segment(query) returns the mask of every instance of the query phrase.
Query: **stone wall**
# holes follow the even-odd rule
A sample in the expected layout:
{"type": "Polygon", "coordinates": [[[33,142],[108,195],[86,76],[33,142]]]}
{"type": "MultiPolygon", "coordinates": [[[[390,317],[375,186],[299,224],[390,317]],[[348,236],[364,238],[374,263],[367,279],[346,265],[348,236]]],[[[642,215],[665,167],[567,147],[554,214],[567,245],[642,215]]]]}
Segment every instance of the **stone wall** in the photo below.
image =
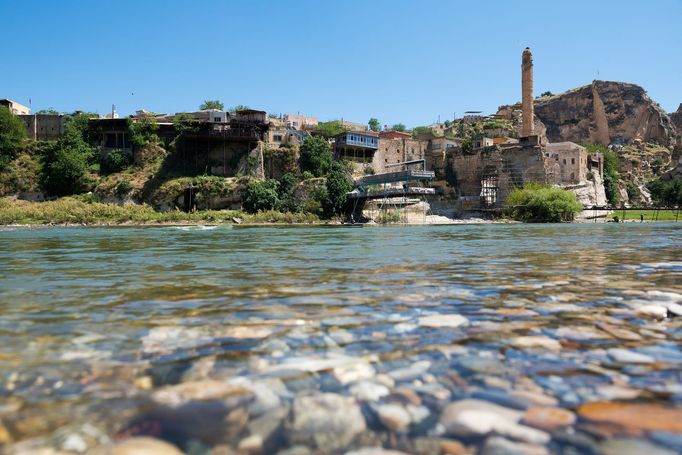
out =
{"type": "Polygon", "coordinates": [[[371,164],[376,173],[381,173],[399,170],[395,167],[387,167],[387,165],[413,160],[425,159],[428,145],[428,142],[411,139],[386,139],[380,138],[378,150],[374,152],[374,155],[371,164]]]}
{"type": "Polygon", "coordinates": [[[588,169],[588,154],[585,148],[574,143],[570,142],[548,143],[545,149],[545,158],[547,162],[548,177],[550,182],[557,184],[575,184],[586,181],[588,169]]]}

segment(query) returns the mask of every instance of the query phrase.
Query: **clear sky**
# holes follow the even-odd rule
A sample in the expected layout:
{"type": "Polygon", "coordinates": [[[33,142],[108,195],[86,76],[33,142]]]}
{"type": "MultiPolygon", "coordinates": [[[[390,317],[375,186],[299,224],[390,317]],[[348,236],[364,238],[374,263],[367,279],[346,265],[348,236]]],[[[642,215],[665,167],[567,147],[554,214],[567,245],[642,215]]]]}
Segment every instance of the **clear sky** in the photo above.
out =
{"type": "Polygon", "coordinates": [[[299,0],[295,1],[255,0],[126,0],[108,1],[0,0],[3,43],[0,47],[0,95],[27,104],[31,98],[34,110],[51,107],[67,113],[77,109],[105,113],[115,104],[123,116],[141,108],[162,113],[195,110],[204,99],[221,99],[226,106],[244,104],[274,113],[304,113],[325,120],[337,118],[363,122],[375,116],[384,124],[424,125],[472,110],[494,112],[498,105],[520,100],[520,64],[522,48],[530,46],[534,52],[536,94],[548,90],[556,93],[601,79],[638,83],[668,111],[674,111],[682,101],[682,0],[461,1],[449,0],[299,0]]]}

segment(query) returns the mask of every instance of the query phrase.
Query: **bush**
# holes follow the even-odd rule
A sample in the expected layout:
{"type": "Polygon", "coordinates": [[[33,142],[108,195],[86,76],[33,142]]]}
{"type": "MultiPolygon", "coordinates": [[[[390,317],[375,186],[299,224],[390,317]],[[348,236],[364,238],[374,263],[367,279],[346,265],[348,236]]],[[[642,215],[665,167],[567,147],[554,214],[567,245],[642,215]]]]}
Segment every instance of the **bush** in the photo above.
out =
{"type": "Polygon", "coordinates": [[[628,182],[626,185],[626,189],[629,201],[631,202],[639,197],[640,193],[639,189],[636,184],[632,182],[628,182]]]}
{"type": "Polygon", "coordinates": [[[250,182],[247,187],[243,203],[243,209],[250,213],[255,213],[261,211],[274,210],[279,204],[278,190],[279,184],[276,180],[270,179],[250,182]]]}
{"type": "Polygon", "coordinates": [[[307,137],[303,142],[300,148],[300,167],[303,172],[307,171],[311,172],[314,176],[319,177],[323,176],[329,171],[333,158],[330,145],[325,139],[318,137],[307,137]]]}
{"type": "Polygon", "coordinates": [[[117,149],[110,152],[102,158],[100,168],[102,173],[107,174],[119,172],[126,168],[132,164],[132,157],[127,152],[117,149]]]}
{"type": "Polygon", "coordinates": [[[582,210],[582,206],[577,200],[575,194],[569,191],[543,185],[531,184],[523,187],[514,189],[508,197],[506,202],[509,207],[511,217],[517,220],[527,222],[553,222],[572,221],[577,213],[582,210]]]}
{"type": "Polygon", "coordinates": [[[682,180],[677,179],[667,181],[657,180],[650,183],[647,186],[650,191],[653,201],[660,205],[672,207],[675,206],[682,206],[682,180]]]}
{"type": "Polygon", "coordinates": [[[398,223],[402,221],[401,213],[397,210],[386,210],[380,212],[375,219],[375,222],[382,224],[398,223]]]}
{"type": "Polygon", "coordinates": [[[52,159],[42,168],[44,172],[42,182],[44,188],[48,194],[60,196],[75,194],[83,191],[86,187],[86,181],[85,177],[88,169],[88,155],[83,153],[79,149],[59,148],[52,159]]]}
{"type": "Polygon", "coordinates": [[[278,191],[279,202],[278,209],[283,212],[297,212],[301,210],[295,196],[295,191],[298,185],[298,179],[293,173],[289,172],[282,176],[279,182],[278,191]]]}
{"type": "Polygon", "coordinates": [[[133,188],[129,180],[125,179],[119,182],[116,187],[115,192],[118,197],[122,197],[125,196],[131,192],[133,188]]]}
{"type": "Polygon", "coordinates": [[[26,132],[23,122],[17,117],[12,114],[8,108],[0,105],[0,171],[8,166],[10,161],[16,157],[20,148],[22,147],[26,132]]]}
{"type": "Polygon", "coordinates": [[[353,189],[353,185],[347,168],[341,163],[337,161],[332,163],[330,172],[327,176],[326,182],[327,198],[325,206],[325,210],[328,215],[332,215],[341,214],[345,209],[347,201],[347,193],[353,189]]]}
{"type": "Polygon", "coordinates": [[[304,171],[301,176],[302,180],[309,180],[315,178],[315,176],[309,171],[304,171]]]}
{"type": "Polygon", "coordinates": [[[154,119],[147,118],[143,118],[137,121],[128,120],[128,132],[130,136],[130,141],[136,151],[150,143],[159,141],[159,137],[155,134],[159,127],[154,119]]]}

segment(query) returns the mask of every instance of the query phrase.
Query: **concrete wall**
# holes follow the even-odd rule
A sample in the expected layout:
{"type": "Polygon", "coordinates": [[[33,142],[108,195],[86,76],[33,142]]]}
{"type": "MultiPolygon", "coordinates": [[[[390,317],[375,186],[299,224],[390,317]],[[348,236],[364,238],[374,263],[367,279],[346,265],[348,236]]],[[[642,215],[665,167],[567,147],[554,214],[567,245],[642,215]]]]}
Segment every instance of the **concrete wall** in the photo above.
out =
{"type": "Polygon", "coordinates": [[[65,121],[63,116],[59,114],[38,114],[34,115],[19,115],[18,117],[24,122],[26,129],[28,138],[36,140],[57,140],[63,134],[65,121]]]}

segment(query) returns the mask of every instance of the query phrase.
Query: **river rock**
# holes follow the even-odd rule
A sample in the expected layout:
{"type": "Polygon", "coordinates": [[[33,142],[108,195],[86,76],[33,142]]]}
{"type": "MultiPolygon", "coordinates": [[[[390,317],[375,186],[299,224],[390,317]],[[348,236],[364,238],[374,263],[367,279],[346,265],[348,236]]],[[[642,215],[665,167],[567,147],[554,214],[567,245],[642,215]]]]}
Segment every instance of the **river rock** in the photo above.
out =
{"type": "Polygon", "coordinates": [[[400,402],[403,404],[411,404],[417,406],[421,406],[421,400],[418,394],[413,390],[406,387],[399,387],[394,389],[390,392],[389,399],[400,402]]]}
{"type": "Polygon", "coordinates": [[[510,343],[512,347],[519,349],[546,349],[554,351],[558,351],[562,348],[560,342],[554,339],[546,336],[522,336],[512,339],[510,343]]]}
{"type": "Polygon", "coordinates": [[[480,455],[548,455],[549,451],[543,446],[529,444],[516,442],[497,436],[492,436],[487,438],[481,449],[478,453],[480,455]]]}
{"type": "Polygon", "coordinates": [[[243,387],[216,380],[203,380],[188,382],[161,388],[152,393],[152,399],[158,403],[170,406],[178,406],[187,401],[208,400],[217,400],[237,396],[249,396],[251,393],[243,387]]]}
{"type": "Polygon", "coordinates": [[[389,372],[389,376],[396,381],[409,381],[420,377],[427,372],[431,365],[431,362],[427,361],[418,361],[405,368],[402,368],[389,372]]]}
{"type": "Polygon", "coordinates": [[[148,455],[152,454],[157,455],[182,455],[182,452],[172,445],[164,441],[155,438],[147,437],[133,437],[117,444],[111,448],[110,455],[148,455]]]}
{"type": "Polygon", "coordinates": [[[360,433],[366,429],[366,424],[358,404],[351,398],[331,393],[317,393],[297,396],[293,402],[291,416],[288,425],[288,435],[291,444],[304,444],[309,446],[326,450],[332,450],[346,446],[360,433]]]}
{"type": "Polygon", "coordinates": [[[379,447],[365,447],[356,450],[350,451],[345,453],[345,455],[409,455],[404,452],[394,450],[386,449],[379,447]]]}
{"type": "Polygon", "coordinates": [[[672,455],[678,453],[667,449],[644,440],[627,438],[625,439],[611,439],[604,442],[599,446],[600,454],[605,455],[672,455]]]}
{"type": "Polygon", "coordinates": [[[384,404],[377,407],[376,411],[380,421],[389,430],[396,432],[402,431],[409,427],[412,419],[410,415],[403,406],[396,404],[384,404]]]}
{"type": "Polygon", "coordinates": [[[657,319],[666,319],[668,311],[666,307],[661,305],[647,304],[649,305],[643,305],[638,307],[635,311],[636,314],[643,316],[651,317],[657,319]]]}
{"type": "Polygon", "coordinates": [[[551,431],[567,427],[572,425],[576,422],[576,417],[574,413],[565,409],[559,408],[535,407],[527,410],[523,418],[523,424],[546,431],[551,431]]]}
{"type": "Polygon", "coordinates": [[[591,421],[618,425],[625,428],[648,431],[664,431],[678,433],[682,433],[682,408],[671,408],[655,405],[632,403],[602,402],[591,402],[581,405],[578,409],[578,414],[583,418],[591,421]]]}
{"type": "Polygon", "coordinates": [[[354,384],[350,387],[349,392],[359,400],[368,401],[377,401],[390,393],[389,388],[381,384],[369,381],[361,381],[361,382],[354,384]]]}
{"type": "Polygon", "coordinates": [[[640,341],[643,339],[641,335],[626,329],[621,328],[615,325],[606,323],[600,323],[596,326],[615,338],[627,341],[640,341]]]}
{"type": "Polygon", "coordinates": [[[438,314],[436,315],[431,315],[420,317],[418,320],[418,324],[423,327],[438,328],[454,328],[468,325],[469,323],[468,319],[463,316],[455,314],[438,314]]]}
{"type": "Polygon", "coordinates": [[[607,351],[610,358],[617,362],[622,363],[636,363],[643,364],[654,363],[655,359],[650,356],[625,349],[617,348],[612,348],[607,351]]]}
{"type": "Polygon", "coordinates": [[[535,444],[546,444],[550,438],[548,434],[540,430],[517,424],[523,414],[521,412],[483,401],[468,399],[452,403],[446,407],[441,416],[440,421],[448,434],[458,437],[479,437],[494,433],[535,444]]]}

